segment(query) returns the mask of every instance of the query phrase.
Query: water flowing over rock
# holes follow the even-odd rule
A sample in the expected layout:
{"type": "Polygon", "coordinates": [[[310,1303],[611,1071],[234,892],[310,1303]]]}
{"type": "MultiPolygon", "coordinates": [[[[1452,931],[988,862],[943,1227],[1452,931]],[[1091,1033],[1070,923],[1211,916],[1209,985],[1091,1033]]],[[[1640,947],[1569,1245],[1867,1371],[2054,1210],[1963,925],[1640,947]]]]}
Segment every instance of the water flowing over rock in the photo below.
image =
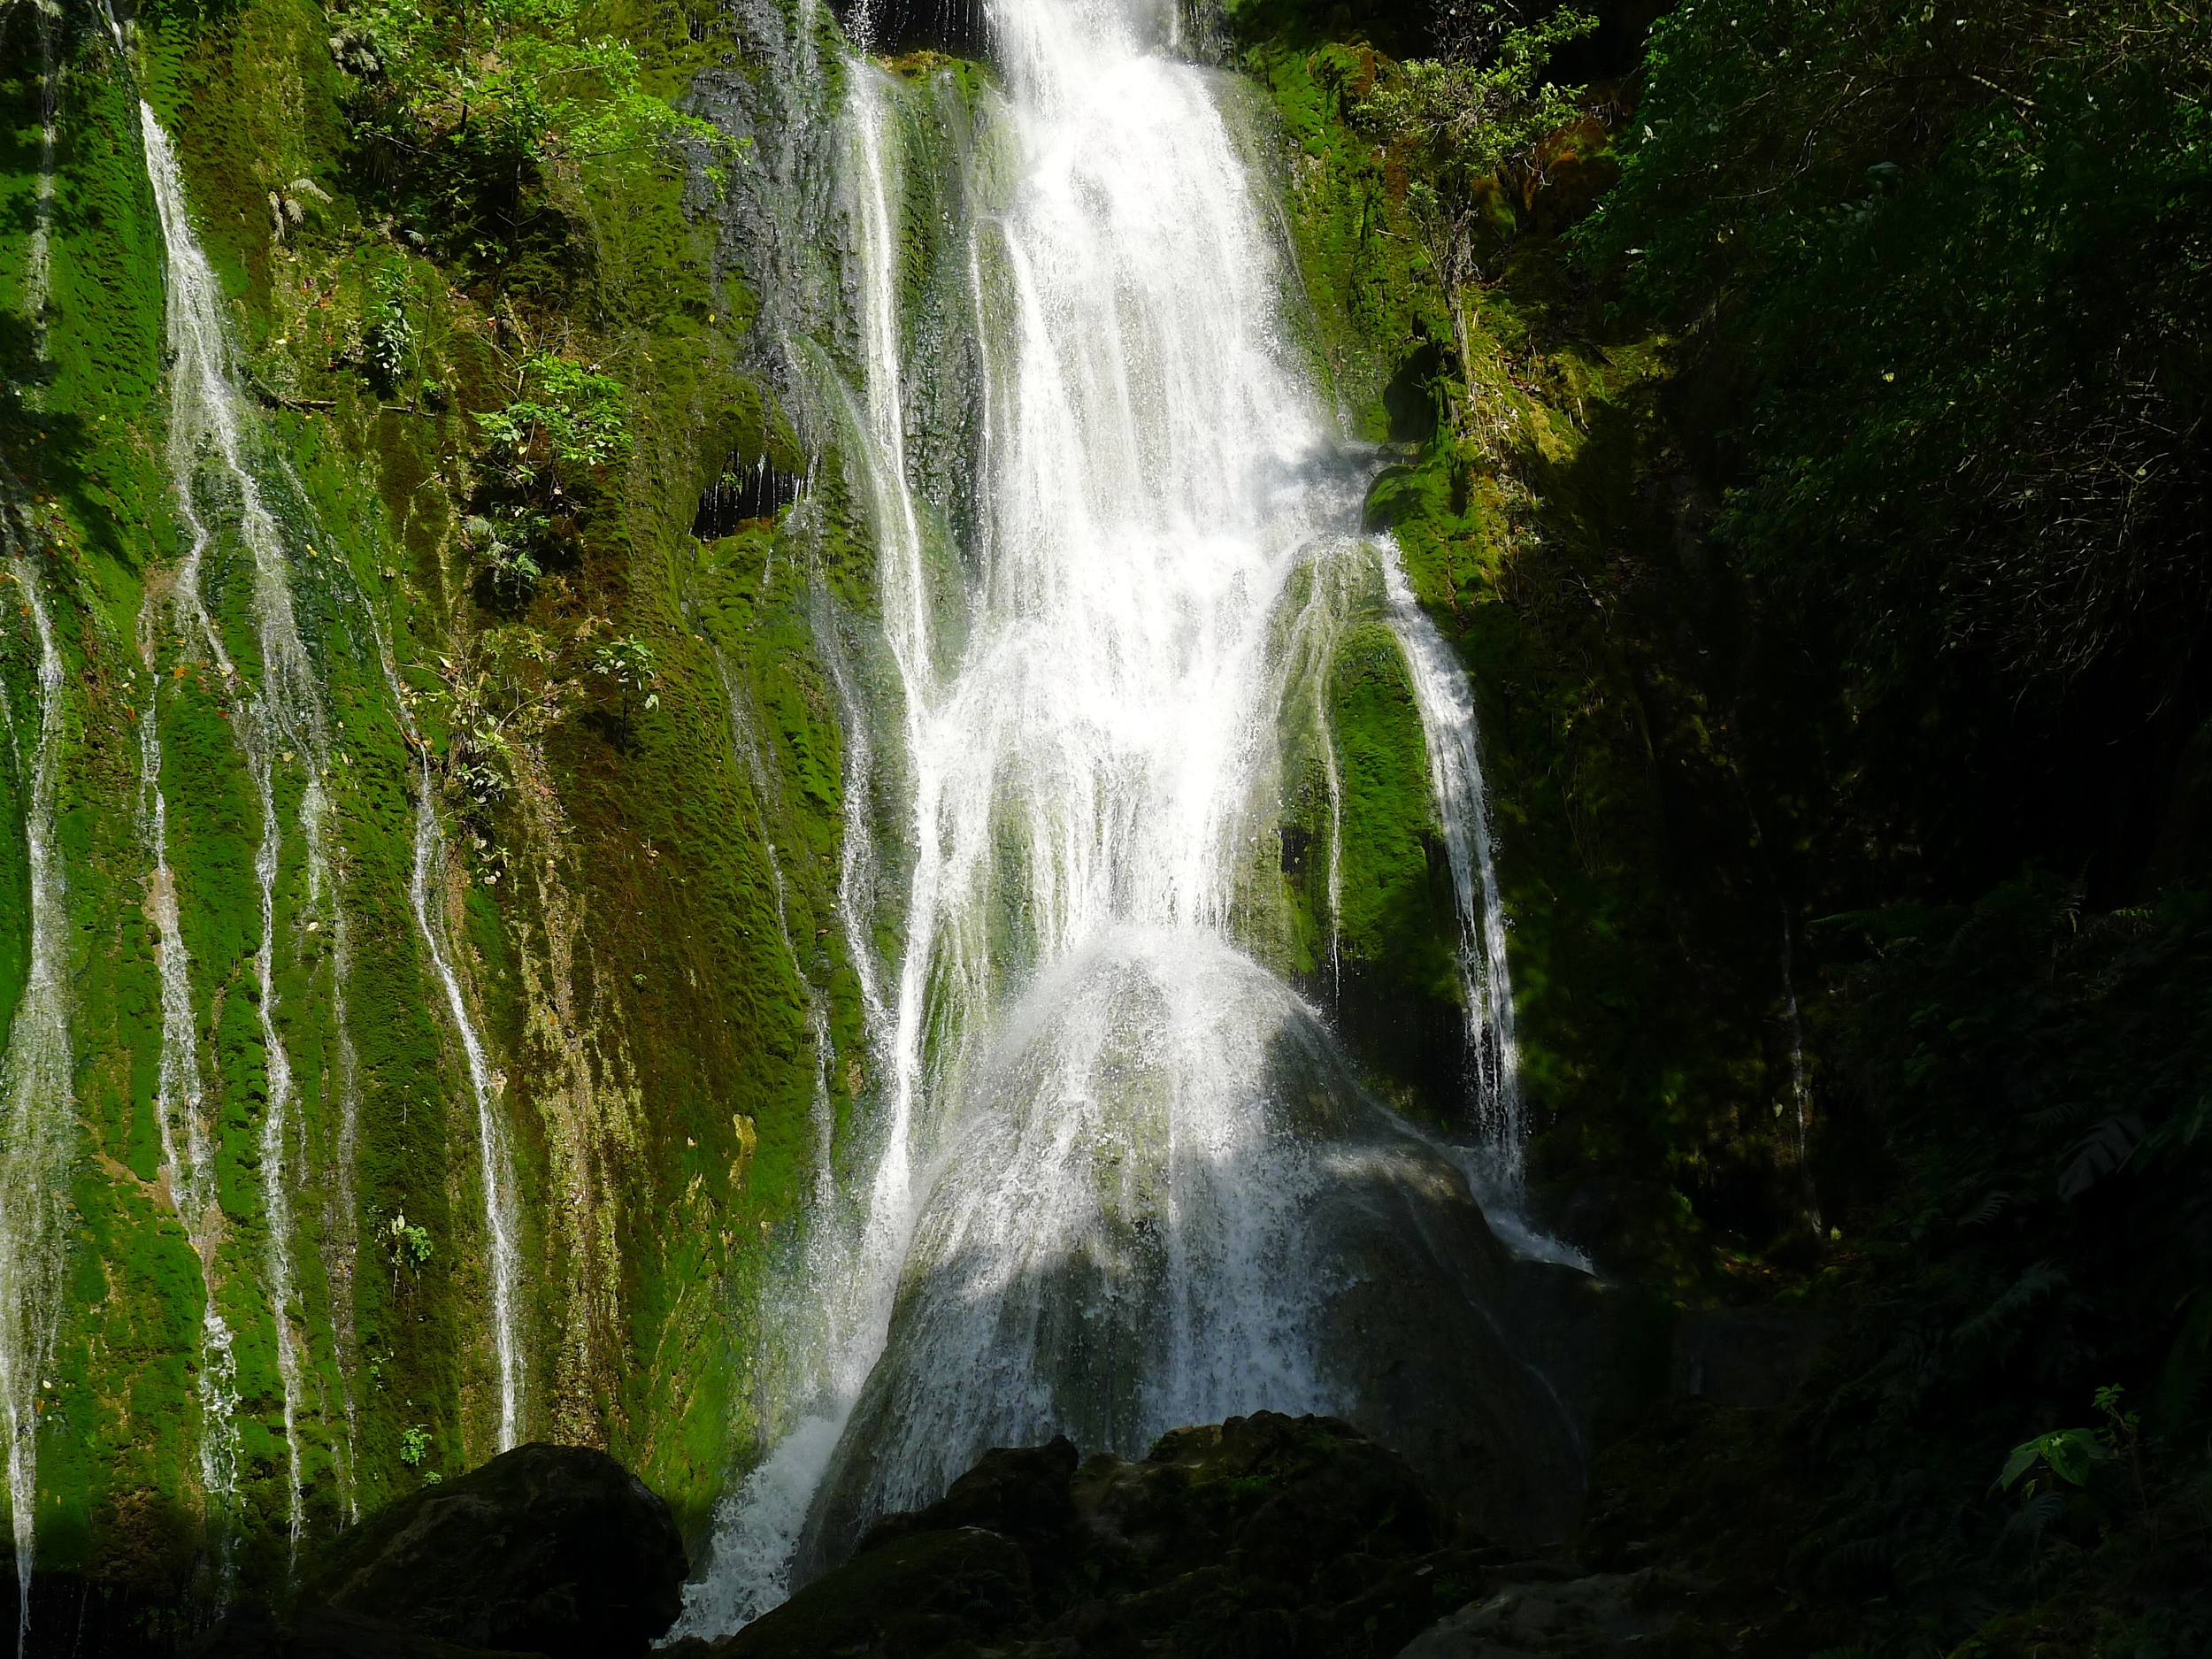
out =
{"type": "Polygon", "coordinates": [[[1494,1323],[1513,1271],[1451,1161],[1364,1097],[1323,1025],[1280,982],[1224,943],[1164,932],[1106,937],[1049,970],[1004,1020],[1000,1048],[980,1065],[908,1256],[888,1340],[831,1465],[798,1565],[801,1579],[841,1558],[867,1519],[939,1489],[981,1443],[1015,1443],[1066,1431],[1089,1444],[1125,1448],[1259,1398],[1309,1412],[1334,1407],[1385,1440],[1415,1453],[1481,1522],[1505,1536],[1559,1529],[1578,1482],[1571,1425],[1494,1323]]]}
{"type": "Polygon", "coordinates": [[[64,664],[37,567],[21,547],[27,532],[16,501],[0,497],[0,542],[10,553],[8,572],[34,635],[37,662],[35,726],[25,733],[9,711],[16,773],[28,784],[24,818],[30,895],[28,972],[0,1061],[0,1412],[4,1412],[8,1494],[19,1597],[18,1648],[28,1640],[35,1557],[39,1419],[54,1397],[48,1369],[62,1311],[67,1164],[74,1150],[69,995],[65,977],[65,885],[57,831],[57,795],[66,720],[64,664]]]}
{"type": "MultiPolygon", "coordinates": [[[[300,1535],[303,1451],[298,1424],[308,1360],[293,1322],[292,1203],[307,1142],[294,1118],[295,1084],[275,988],[278,941],[277,890],[288,832],[303,842],[307,887],[303,930],[330,929],[330,995],[342,1118],[337,1150],[346,1163],[358,1112],[357,1071],[346,1012],[350,931],[348,907],[326,842],[331,802],[326,782],[335,757],[322,680],[299,631],[290,562],[310,545],[279,521],[280,503],[301,494],[281,463],[257,450],[255,418],[238,385],[217,281],[194,233],[174,152],[152,109],[140,104],[141,131],[168,260],[168,332],[173,355],[169,458],[175,499],[190,539],[166,598],[234,688],[246,683],[201,595],[202,564],[224,531],[240,537],[254,562],[253,611],[259,684],[242,702],[237,732],[259,803],[262,835],[254,863],[262,902],[257,1007],[269,1073],[260,1159],[268,1233],[265,1271],[283,1396],[293,1537],[300,1535]],[[297,803],[290,830],[280,821],[280,799],[288,795],[297,803]]],[[[414,920],[463,1048],[476,1118],[491,1274],[490,1327],[498,1375],[498,1446],[511,1447],[519,1436],[521,1374],[514,1179],[486,1049],[466,1004],[430,893],[442,848],[426,759],[420,764],[410,898],[414,920]]],[[[381,630],[370,618],[385,686],[411,747],[420,749],[381,630]]],[[[222,1369],[220,1323],[208,1329],[216,1374],[222,1369]]],[[[174,1054],[166,1063],[182,1076],[188,1061],[174,1054]]],[[[147,762],[158,778],[158,752],[147,762]]]]}
{"type": "Polygon", "coordinates": [[[564,266],[521,311],[516,266],[472,288],[439,215],[351,148],[415,119],[406,44],[343,25],[311,97],[322,126],[245,134],[170,102],[176,51],[213,50],[213,23],[19,9],[5,27],[46,29],[20,196],[40,242],[56,447],[36,463],[35,650],[5,657],[35,897],[69,849],[73,917],[41,900],[20,940],[78,954],[14,1008],[9,1086],[38,1067],[41,1179],[8,1220],[33,1294],[8,1339],[12,1409],[98,1450],[62,1468],[37,1433],[16,1433],[11,1505],[27,1584],[42,1530],[62,1541],[42,1610],[106,1560],[133,1563],[112,1605],[280,1603],[322,1538],[388,1494],[544,1432],[634,1455],[715,1546],[684,1628],[734,1630],[996,1442],[1065,1435],[1131,1456],[1179,1425],[1270,1409],[1334,1414],[1422,1459],[1498,1535],[1548,1533],[1581,1474],[1575,1407],[1519,1345],[1529,1235],[1509,1224],[1518,1131],[1512,1008],[1471,696],[1360,508],[1379,457],[1327,408],[1254,89],[1187,58],[1178,7],[1011,0],[977,13],[990,63],[884,55],[918,20],[748,0],[686,23],[677,104],[718,126],[655,128],[650,157],[503,181],[577,234],[612,196],[693,238],[564,266]],[[1347,932],[1379,822],[1421,955],[1421,1079],[1402,1094],[1343,992],[1399,935],[1347,932]],[[643,288],[693,293],[648,326],[702,327],[683,418],[665,421],[656,366],[575,309],[623,263],[643,288]],[[611,435],[552,486],[496,433],[578,386],[611,435]],[[1346,662],[1381,663],[1388,705],[1347,713],[1346,662]],[[1361,771],[1383,728],[1395,764],[1379,809],[1361,771]]]}
{"type": "Polygon", "coordinates": [[[1415,678],[1456,890],[1486,1190],[1517,1195],[1519,1118],[1502,925],[1468,693],[1381,546],[1358,535],[1360,467],[1338,455],[1283,321],[1288,273],[1238,129],[1213,78],[1166,55],[1165,19],[1147,11],[1008,0],[988,10],[1004,88],[961,108],[861,58],[847,62],[841,183],[850,242],[849,377],[818,348],[796,353],[845,442],[875,541],[890,692],[856,711],[899,772],[901,868],[877,912],[902,941],[874,1033],[884,1069],[856,1208],[817,1205],[815,1230],[841,1238],[844,1311],[783,1441],[724,1509],[712,1569],[682,1628],[714,1634],[841,1558],[872,1517],[933,1492],[985,1446],[1063,1432],[1133,1453],[1175,1425],[1256,1409],[1333,1410],[1429,1456],[1506,1532],[1555,1526],[1579,1475],[1574,1424],[1497,1321],[1511,1268],[1454,1159],[1368,1100],[1323,1021],[1265,961],[1261,846],[1273,841],[1286,717],[1311,729],[1336,788],[1323,693],[1335,626],[1352,611],[1389,620],[1415,678]],[[909,221],[910,203],[934,196],[945,221],[909,221]]]}

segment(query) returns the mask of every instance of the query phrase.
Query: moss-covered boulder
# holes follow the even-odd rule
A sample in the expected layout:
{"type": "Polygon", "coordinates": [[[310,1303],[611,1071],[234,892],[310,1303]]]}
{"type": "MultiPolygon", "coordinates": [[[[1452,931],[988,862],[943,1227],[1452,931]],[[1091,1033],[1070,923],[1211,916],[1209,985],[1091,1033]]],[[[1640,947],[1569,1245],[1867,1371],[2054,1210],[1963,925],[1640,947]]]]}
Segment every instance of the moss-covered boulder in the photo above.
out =
{"type": "Polygon", "coordinates": [[[554,1659],[608,1659],[644,1653],[679,1612],[686,1555],[665,1503],[612,1457],[591,1449],[532,1443],[504,1454],[470,1474],[398,1501],[334,1539],[302,1589],[302,1606],[384,1621],[423,1637],[480,1647],[536,1651],[554,1659]]]}

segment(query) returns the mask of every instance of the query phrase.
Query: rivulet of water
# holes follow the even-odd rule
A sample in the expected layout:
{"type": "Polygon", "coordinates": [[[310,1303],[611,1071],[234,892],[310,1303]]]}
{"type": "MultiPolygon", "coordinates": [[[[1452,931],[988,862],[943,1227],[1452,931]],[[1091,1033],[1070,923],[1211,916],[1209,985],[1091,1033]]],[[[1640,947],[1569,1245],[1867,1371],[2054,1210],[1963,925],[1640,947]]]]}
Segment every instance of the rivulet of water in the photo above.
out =
{"type": "Polygon", "coordinates": [[[50,288],[51,228],[54,212],[55,163],[63,71],[55,49],[59,11],[55,0],[32,0],[39,56],[40,117],[38,165],[32,206],[32,225],[26,261],[23,308],[37,355],[42,358],[50,288]]]}
{"type": "Polygon", "coordinates": [[[1471,689],[1463,669],[1432,621],[1416,601],[1394,549],[1385,545],[1384,574],[1391,623],[1409,672],[1423,727],[1463,933],[1460,964],[1468,1018],[1471,1069],[1488,1196],[1509,1206],[1518,1202],[1522,1187],[1524,1130],[1504,912],[1499,891],[1471,689]]]}
{"type": "Polygon", "coordinates": [[[426,744],[415,727],[388,635],[373,616],[369,619],[386,687],[404,741],[417,757],[417,790],[409,897],[417,934],[429,957],[461,1047],[475,1116],[490,1279],[492,1338],[500,1403],[496,1449],[507,1451],[519,1443],[524,1409],[525,1368],[520,1336],[521,1266],[519,1184],[501,1100],[502,1087],[456,967],[440,888],[447,862],[426,744]]]}
{"type": "Polygon", "coordinates": [[[232,1333],[220,1310],[218,1255],[223,1233],[212,1143],[209,1137],[191,986],[191,959],[182,936],[176,882],[168,857],[168,813],[162,780],[159,686],[154,630],[156,603],[150,595],[140,612],[137,644],[151,687],[140,720],[140,828],[150,865],[145,910],[156,930],[156,957],[162,1018],[154,1111],[170,1198],[198,1257],[204,1298],[198,1382],[200,1475],[218,1564],[217,1600],[227,1599],[236,1536],[232,1524],[240,1455],[236,1369],[232,1333]]]}
{"type": "Polygon", "coordinates": [[[309,892],[305,926],[319,929],[335,921],[343,900],[333,878],[325,832],[329,803],[324,779],[332,754],[319,680],[298,632],[289,573],[290,551],[247,449],[254,422],[236,384],[218,283],[195,234],[173,150],[151,108],[141,103],[142,140],[166,252],[168,339],[171,351],[169,453],[173,493],[189,541],[174,583],[175,601],[199,629],[228,687],[244,685],[200,596],[200,573],[219,527],[203,502],[201,472],[209,469],[225,526],[241,537],[254,562],[253,610],[260,684],[240,700],[242,718],[234,722],[260,810],[261,837],[255,861],[262,923],[253,965],[260,993],[255,1002],[265,1049],[266,1095],[260,1144],[262,1195],[267,1230],[263,1268],[274,1336],[288,1470],[287,1524],[296,1548],[304,1527],[304,1453],[299,1420],[303,1401],[305,1337],[296,1320],[293,1189],[303,1176],[304,1141],[290,1055],[279,1024],[277,896],[286,830],[280,805],[280,769],[296,769],[300,793],[296,825],[304,844],[309,892]]]}
{"type": "Polygon", "coordinates": [[[36,737],[18,774],[27,772],[23,809],[30,896],[27,972],[0,1062],[0,1416],[5,1426],[7,1485],[19,1590],[19,1655],[27,1648],[35,1554],[39,1417],[52,1397],[48,1370],[60,1320],[68,1170],[74,1141],[64,872],[55,820],[66,717],[64,663],[38,569],[27,549],[29,526],[15,521],[16,503],[0,499],[9,573],[21,607],[27,611],[36,653],[36,737]]]}

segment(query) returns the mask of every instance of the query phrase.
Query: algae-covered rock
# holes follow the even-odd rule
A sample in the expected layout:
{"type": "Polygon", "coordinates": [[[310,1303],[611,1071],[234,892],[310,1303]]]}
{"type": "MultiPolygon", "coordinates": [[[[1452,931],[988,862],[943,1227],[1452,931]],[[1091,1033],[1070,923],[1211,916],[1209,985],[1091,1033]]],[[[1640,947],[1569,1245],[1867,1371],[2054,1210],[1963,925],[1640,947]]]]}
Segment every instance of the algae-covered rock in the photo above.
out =
{"type": "Polygon", "coordinates": [[[302,1588],[300,1605],[382,1621],[418,1636],[467,1645],[541,1652],[554,1659],[611,1659],[641,1653],[674,1621],[687,1562],[666,1505],[615,1459],[592,1449],[532,1443],[503,1454],[471,1473],[397,1501],[334,1539],[302,1588]]]}

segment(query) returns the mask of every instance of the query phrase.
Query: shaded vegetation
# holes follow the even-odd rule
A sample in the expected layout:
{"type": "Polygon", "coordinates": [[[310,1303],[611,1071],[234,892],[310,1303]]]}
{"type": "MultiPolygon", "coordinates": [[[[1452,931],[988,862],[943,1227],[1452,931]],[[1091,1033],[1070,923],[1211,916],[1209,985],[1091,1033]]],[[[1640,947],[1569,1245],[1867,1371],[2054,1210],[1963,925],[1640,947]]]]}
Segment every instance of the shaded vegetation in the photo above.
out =
{"type": "Polygon", "coordinates": [[[1578,29],[1555,6],[1244,12],[1248,61],[1275,86],[1293,143],[1328,168],[1366,169],[1361,239],[1331,239],[1335,208],[1290,164],[1311,289],[1353,317],[1449,303],[1458,327],[1363,331],[1385,357],[1370,386],[1417,373],[1441,396],[1446,419],[1369,498],[1478,680],[1498,808],[1538,1177],[1555,1226],[1682,1303],[1812,1309],[1840,1321],[1828,1359],[1787,1409],[1677,1402],[1631,1412],[1595,1472],[1586,1555],[1617,1571],[1665,1560],[1713,1582],[1674,1639],[1688,1651],[2183,1654],[2208,1639],[2196,1575],[2206,1525],[2204,1127],[2203,860],[2205,414],[2206,19],[2188,5],[1693,4],[1612,8],[1544,94],[1582,111],[1471,187],[1425,104],[1447,81],[1512,71],[1497,50],[1516,30],[1578,29]],[[1422,189],[1513,205],[1483,260],[1394,262],[1389,234],[1431,245],[1422,189]]]}

